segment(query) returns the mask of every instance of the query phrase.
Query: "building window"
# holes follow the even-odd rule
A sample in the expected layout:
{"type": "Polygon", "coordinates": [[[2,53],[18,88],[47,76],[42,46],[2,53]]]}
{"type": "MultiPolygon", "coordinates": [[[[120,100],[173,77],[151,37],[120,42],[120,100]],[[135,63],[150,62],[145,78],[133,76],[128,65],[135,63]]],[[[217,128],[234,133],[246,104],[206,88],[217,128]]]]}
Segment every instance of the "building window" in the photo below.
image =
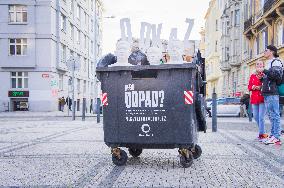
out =
{"type": "Polygon", "coordinates": [[[27,39],[9,39],[9,54],[12,56],[16,56],[27,55],[27,39]]]}
{"type": "Polygon", "coordinates": [[[76,12],[76,16],[78,20],[79,21],[80,21],[81,15],[81,7],[77,4],[76,12]]]}
{"type": "Polygon", "coordinates": [[[62,14],[61,13],[60,22],[60,28],[62,31],[66,31],[66,16],[62,14]]]}
{"type": "Polygon", "coordinates": [[[85,11],[85,25],[88,25],[88,21],[89,19],[87,13],[85,11]]]}
{"type": "Polygon", "coordinates": [[[28,88],[28,72],[11,72],[11,88],[19,89],[24,88],[28,88]]]}
{"type": "Polygon", "coordinates": [[[233,26],[233,21],[234,17],[232,16],[234,16],[234,12],[232,10],[231,13],[231,26],[233,26]]]}
{"type": "Polygon", "coordinates": [[[87,46],[87,38],[85,34],[84,36],[84,47],[86,50],[87,46]]]}
{"type": "Polygon", "coordinates": [[[87,60],[88,59],[84,58],[83,67],[84,72],[88,71],[87,70],[87,60]]]}
{"type": "Polygon", "coordinates": [[[283,34],[284,29],[283,27],[282,20],[279,20],[276,25],[276,33],[277,31],[276,36],[276,41],[277,39],[276,43],[279,47],[280,46],[283,44],[283,37],[284,39],[283,34]]]}
{"type": "Polygon", "coordinates": [[[240,10],[235,10],[235,26],[236,26],[240,25],[240,10]]]}
{"type": "Polygon", "coordinates": [[[64,64],[66,61],[66,46],[63,44],[61,44],[61,60],[64,64]]]}
{"type": "Polygon", "coordinates": [[[83,92],[85,95],[86,91],[86,80],[84,80],[83,87],[83,92]]]}
{"type": "Polygon", "coordinates": [[[74,11],[74,0],[71,0],[70,7],[70,13],[72,14],[74,11]]]}
{"type": "Polygon", "coordinates": [[[218,31],[218,21],[217,19],[215,23],[216,31],[218,31]]]}
{"type": "Polygon", "coordinates": [[[9,5],[9,19],[10,23],[26,23],[27,21],[27,6],[21,5],[9,5]]]}
{"type": "Polygon", "coordinates": [[[91,72],[92,75],[94,71],[94,62],[91,62],[91,68],[90,66],[91,72]]]}
{"type": "Polygon", "coordinates": [[[62,92],[63,88],[63,74],[59,74],[59,90],[61,90],[62,92]]]}
{"type": "Polygon", "coordinates": [[[94,30],[94,22],[92,18],[91,20],[91,32],[95,31],[94,30]]]}
{"type": "Polygon", "coordinates": [[[71,40],[75,39],[74,38],[74,25],[70,23],[70,28],[71,32],[70,30],[71,34],[71,40]]]}
{"type": "Polygon", "coordinates": [[[91,0],[91,9],[93,12],[94,6],[94,0],[91,0]]]}
{"type": "Polygon", "coordinates": [[[78,93],[82,92],[80,90],[81,87],[80,84],[80,80],[78,78],[77,81],[77,93],[78,93]]]}
{"type": "Polygon", "coordinates": [[[92,55],[94,51],[94,43],[95,42],[91,41],[91,51],[92,55]]]}
{"type": "Polygon", "coordinates": [[[230,55],[230,51],[229,47],[226,47],[225,50],[226,55],[225,56],[225,60],[228,61],[229,61],[230,55]]]}
{"type": "Polygon", "coordinates": [[[219,51],[218,50],[218,41],[216,41],[215,44],[215,52],[219,51]]]}
{"type": "Polygon", "coordinates": [[[80,44],[80,33],[79,29],[76,29],[76,40],[77,44],[80,44]]]}

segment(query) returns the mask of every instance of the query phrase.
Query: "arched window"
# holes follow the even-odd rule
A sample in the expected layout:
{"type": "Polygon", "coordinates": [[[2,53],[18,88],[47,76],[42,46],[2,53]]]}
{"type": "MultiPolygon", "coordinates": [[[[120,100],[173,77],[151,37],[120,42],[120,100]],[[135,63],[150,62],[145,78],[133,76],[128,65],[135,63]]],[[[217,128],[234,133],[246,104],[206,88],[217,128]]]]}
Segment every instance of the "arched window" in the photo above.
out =
{"type": "Polygon", "coordinates": [[[279,20],[276,24],[276,42],[277,46],[281,46],[283,43],[283,25],[282,20],[279,20]]]}

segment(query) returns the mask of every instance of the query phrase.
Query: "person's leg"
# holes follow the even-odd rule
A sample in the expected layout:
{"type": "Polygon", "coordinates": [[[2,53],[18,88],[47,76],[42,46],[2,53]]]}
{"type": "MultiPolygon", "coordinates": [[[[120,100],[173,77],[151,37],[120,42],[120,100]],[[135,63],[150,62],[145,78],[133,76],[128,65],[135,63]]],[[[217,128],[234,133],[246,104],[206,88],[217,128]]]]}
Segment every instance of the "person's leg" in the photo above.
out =
{"type": "Polygon", "coordinates": [[[275,138],[280,139],[281,131],[280,120],[279,103],[279,96],[277,95],[273,96],[272,95],[272,100],[273,108],[272,113],[273,119],[272,132],[275,138]]]}
{"type": "Polygon", "coordinates": [[[264,119],[265,115],[265,108],[264,103],[260,103],[262,104],[259,104],[259,109],[258,113],[259,117],[258,116],[259,128],[259,132],[260,134],[264,134],[266,133],[265,128],[265,123],[264,119]]]}
{"type": "MultiPolygon", "coordinates": [[[[273,120],[271,115],[271,111],[272,107],[271,100],[270,96],[265,96],[264,99],[265,109],[271,124],[272,125],[273,124],[273,120]]],[[[270,137],[271,136],[273,136],[271,131],[270,137]]]]}
{"type": "Polygon", "coordinates": [[[259,127],[259,105],[255,104],[252,104],[252,108],[254,116],[253,117],[256,122],[258,127],[259,127]]]}
{"type": "Polygon", "coordinates": [[[272,136],[266,141],[265,140],[265,144],[281,144],[280,139],[280,122],[279,105],[279,96],[277,96],[273,95],[275,96],[270,96],[268,100],[270,104],[268,105],[271,107],[270,112],[271,120],[272,124],[271,133],[272,136]]]}

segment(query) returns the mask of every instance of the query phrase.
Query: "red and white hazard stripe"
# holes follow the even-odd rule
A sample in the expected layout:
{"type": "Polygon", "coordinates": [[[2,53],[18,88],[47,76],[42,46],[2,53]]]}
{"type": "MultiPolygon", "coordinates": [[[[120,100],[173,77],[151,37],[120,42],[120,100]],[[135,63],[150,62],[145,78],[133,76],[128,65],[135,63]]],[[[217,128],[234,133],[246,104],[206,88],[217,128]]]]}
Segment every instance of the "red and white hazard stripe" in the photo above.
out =
{"type": "Polygon", "coordinates": [[[108,102],[107,93],[103,93],[102,96],[102,100],[101,98],[103,106],[107,106],[108,104],[108,102]]]}
{"type": "Polygon", "coordinates": [[[193,104],[193,92],[191,91],[184,91],[184,95],[185,103],[186,104],[188,105],[193,104]]]}

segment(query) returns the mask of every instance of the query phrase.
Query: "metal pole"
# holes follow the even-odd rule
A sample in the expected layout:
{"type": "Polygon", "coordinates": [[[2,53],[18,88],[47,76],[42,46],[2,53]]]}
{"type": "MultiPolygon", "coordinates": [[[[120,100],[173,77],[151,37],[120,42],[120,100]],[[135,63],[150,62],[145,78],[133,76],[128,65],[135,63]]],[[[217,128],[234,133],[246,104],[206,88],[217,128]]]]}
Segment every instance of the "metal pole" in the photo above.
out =
{"type": "Polygon", "coordinates": [[[215,91],[215,87],[213,90],[212,99],[212,132],[217,132],[217,95],[215,91]]]}
{"type": "Polygon", "coordinates": [[[97,123],[100,123],[100,105],[101,103],[100,98],[97,98],[97,106],[96,107],[97,111],[96,109],[97,113],[97,123]]]}
{"type": "Polygon", "coordinates": [[[249,122],[252,122],[252,107],[250,103],[249,102],[248,114],[249,118],[249,122]]]}
{"type": "Polygon", "coordinates": [[[85,121],[86,107],[86,98],[83,98],[83,103],[82,107],[83,105],[82,109],[83,107],[82,112],[82,121],[85,121]]]}
{"type": "Polygon", "coordinates": [[[67,106],[68,112],[67,110],[68,114],[68,118],[69,116],[69,105],[70,107],[69,101],[70,103],[69,98],[70,98],[69,95],[70,79],[69,77],[68,84],[68,89],[67,100],[66,104],[67,102],[67,106]]]}
{"type": "Polygon", "coordinates": [[[75,120],[75,110],[76,112],[75,107],[75,93],[74,89],[75,91],[74,87],[76,86],[74,86],[75,80],[74,82],[75,72],[75,61],[73,62],[72,71],[72,102],[73,100],[72,107],[72,120],[75,120]]]}

